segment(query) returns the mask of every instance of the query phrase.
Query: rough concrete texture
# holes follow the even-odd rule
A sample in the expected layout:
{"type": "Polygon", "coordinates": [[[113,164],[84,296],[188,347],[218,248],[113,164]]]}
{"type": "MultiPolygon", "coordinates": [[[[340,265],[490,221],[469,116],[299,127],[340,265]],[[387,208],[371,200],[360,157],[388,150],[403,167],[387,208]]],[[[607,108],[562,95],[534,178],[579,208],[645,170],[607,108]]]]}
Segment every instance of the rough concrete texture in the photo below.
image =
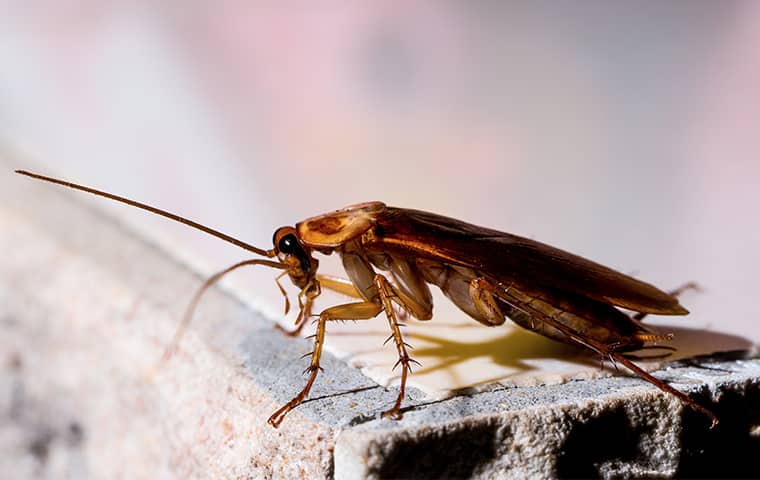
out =
{"type": "Polygon", "coordinates": [[[688,378],[692,385],[677,384],[705,404],[716,408],[722,422],[711,430],[706,419],[637,379],[619,377],[552,386],[524,387],[489,392],[470,397],[459,397],[407,412],[403,424],[373,422],[355,426],[339,434],[335,449],[335,478],[560,478],[708,476],[759,476],[760,468],[754,457],[760,446],[760,438],[755,430],[760,422],[760,361],[709,358],[688,366],[674,366],[660,375],[675,382],[688,378]]]}
{"type": "Polygon", "coordinates": [[[310,400],[289,415],[279,430],[268,426],[265,419],[301,387],[304,362],[295,360],[309,349],[308,341],[284,337],[267,321],[219,289],[209,293],[177,356],[156,370],[156,363],[200,277],[100,213],[78,195],[5,173],[0,175],[0,247],[5,254],[0,266],[0,326],[0,478],[433,478],[760,476],[760,467],[753,455],[760,450],[760,362],[738,353],[679,362],[657,373],[719,413],[722,423],[710,431],[708,420],[641,380],[625,376],[547,386],[507,388],[431,402],[418,391],[411,391],[408,411],[399,423],[378,416],[392,404],[396,393],[379,388],[355,370],[327,355],[324,374],[314,387],[310,400]]]}

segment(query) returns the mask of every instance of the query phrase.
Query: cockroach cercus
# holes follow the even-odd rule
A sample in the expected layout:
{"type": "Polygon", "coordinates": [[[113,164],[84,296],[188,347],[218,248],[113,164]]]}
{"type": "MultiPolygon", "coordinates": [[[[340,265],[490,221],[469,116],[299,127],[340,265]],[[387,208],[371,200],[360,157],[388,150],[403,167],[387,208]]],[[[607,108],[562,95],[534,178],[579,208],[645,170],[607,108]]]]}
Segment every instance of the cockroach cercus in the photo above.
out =
{"type": "Polygon", "coordinates": [[[385,314],[398,355],[396,366],[401,366],[400,388],[394,405],[383,416],[400,419],[407,378],[413,362],[399,324],[399,311],[421,320],[431,320],[433,304],[429,285],[437,286],[458,308],[481,324],[492,327],[503,324],[507,318],[524,328],[558,341],[585,347],[614,363],[622,364],[638,376],[710,418],[713,426],[719,421],[714,413],[678,390],[639,367],[625,353],[645,348],[655,342],[671,340],[672,335],[656,333],[641,322],[647,314],[682,315],[689,313],[676,298],[680,291],[667,292],[604,266],[546,244],[428,212],[388,206],[380,202],[361,203],[301,221],[294,226],[281,227],[274,232],[272,250],[261,249],[174,214],[112,194],[38,174],[17,170],[19,174],[91,193],[149,211],[190,226],[263,257],[240,262],[210,277],[196,294],[174,340],[175,345],[202,293],[226,274],[243,266],[262,265],[281,270],[297,288],[300,310],[293,333],[298,333],[310,316],[313,303],[323,287],[356,298],[354,302],[328,307],[318,314],[306,385],[295,397],[271,415],[267,421],[276,428],[287,414],[305,400],[321,369],[320,362],[328,322],[339,320],[366,320],[385,314]],[[348,280],[339,279],[319,274],[315,253],[339,255],[348,280]],[[635,312],[629,315],[619,308],[635,312]]]}

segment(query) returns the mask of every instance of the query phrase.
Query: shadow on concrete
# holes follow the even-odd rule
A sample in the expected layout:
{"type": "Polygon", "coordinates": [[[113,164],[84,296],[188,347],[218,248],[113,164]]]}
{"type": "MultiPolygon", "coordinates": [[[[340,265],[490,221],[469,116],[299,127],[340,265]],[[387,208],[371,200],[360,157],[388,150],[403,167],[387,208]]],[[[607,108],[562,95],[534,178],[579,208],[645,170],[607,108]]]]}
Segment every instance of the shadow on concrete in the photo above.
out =
{"type": "MultiPolygon", "coordinates": [[[[584,348],[561,343],[523,329],[512,329],[507,334],[485,342],[471,343],[417,333],[409,336],[413,339],[421,339],[434,345],[413,350],[415,355],[427,358],[440,358],[439,362],[432,364],[427,360],[424,367],[415,371],[427,373],[447,368],[476,358],[489,357],[492,363],[526,372],[534,368],[524,362],[527,359],[555,358],[571,361],[582,366],[600,368],[600,358],[584,348]]],[[[706,330],[666,326],[657,326],[657,331],[674,333],[675,337],[671,345],[678,349],[665,360],[671,361],[719,351],[738,351],[750,349],[753,343],[746,338],[724,333],[706,330]]],[[[473,386],[490,384],[507,379],[512,375],[490,379],[473,386]]]]}

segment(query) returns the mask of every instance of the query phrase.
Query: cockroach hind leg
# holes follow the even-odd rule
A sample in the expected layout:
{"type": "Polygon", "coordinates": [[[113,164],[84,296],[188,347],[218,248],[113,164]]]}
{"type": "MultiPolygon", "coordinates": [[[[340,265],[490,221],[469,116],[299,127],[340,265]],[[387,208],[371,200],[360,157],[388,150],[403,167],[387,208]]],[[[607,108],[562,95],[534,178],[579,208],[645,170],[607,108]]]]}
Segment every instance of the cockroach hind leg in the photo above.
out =
{"type": "Polygon", "coordinates": [[[704,288],[699,284],[693,281],[691,281],[684,284],[679,287],[668,292],[668,294],[674,297],[678,297],[685,292],[690,290],[696,292],[703,292],[704,288]]]}
{"type": "Polygon", "coordinates": [[[648,372],[620,353],[612,353],[616,360],[625,366],[636,375],[652,384],[661,390],[674,396],[678,399],[685,405],[707,416],[711,421],[711,429],[715,427],[719,422],[717,415],[711,410],[703,406],[683,392],[673,387],[664,381],[657,378],[648,372]]]}
{"type": "Polygon", "coordinates": [[[514,301],[519,307],[524,308],[539,317],[543,317],[543,321],[549,324],[560,331],[579,344],[585,346],[594,351],[616,361],[629,369],[636,375],[652,384],[661,390],[674,396],[680,400],[683,404],[699,412],[704,414],[711,419],[711,428],[715,427],[719,421],[715,413],[709,409],[701,405],[684,393],[671,386],[667,383],[655,377],[619,352],[609,351],[609,348],[603,344],[590,338],[586,338],[567,326],[546,315],[539,311],[532,308],[524,302],[500,292],[499,297],[504,296],[506,301],[514,301]]]}

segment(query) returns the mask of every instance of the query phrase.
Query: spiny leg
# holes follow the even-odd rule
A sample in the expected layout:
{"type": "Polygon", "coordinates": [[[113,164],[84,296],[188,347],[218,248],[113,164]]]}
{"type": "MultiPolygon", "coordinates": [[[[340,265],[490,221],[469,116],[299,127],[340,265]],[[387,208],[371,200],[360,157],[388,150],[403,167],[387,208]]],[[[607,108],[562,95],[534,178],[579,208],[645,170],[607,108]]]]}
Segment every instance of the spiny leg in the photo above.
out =
{"type": "Polygon", "coordinates": [[[398,354],[398,360],[394,366],[394,370],[400,364],[402,369],[399,392],[396,401],[391,409],[383,413],[384,418],[385,417],[399,420],[402,416],[400,410],[401,404],[405,396],[405,390],[408,374],[411,370],[410,363],[420,363],[410,357],[407,351],[408,344],[404,342],[400,327],[392,301],[402,302],[394,287],[383,275],[377,274],[374,278],[374,282],[380,294],[380,298],[388,320],[392,333],[386,342],[392,338],[396,346],[398,354]]]}
{"type": "Polygon", "coordinates": [[[306,398],[321,368],[320,362],[324,341],[327,321],[336,320],[364,320],[376,317],[382,310],[382,305],[372,302],[358,302],[331,307],[323,311],[319,316],[310,365],[305,371],[309,373],[309,377],[305,386],[296,396],[269,417],[268,423],[274,427],[278,427],[287,413],[302,403],[306,398]]]}
{"type": "Polygon", "coordinates": [[[685,292],[689,290],[692,290],[696,292],[702,292],[702,287],[697,283],[692,281],[688,282],[673,290],[668,292],[668,294],[674,297],[678,297],[685,292]]]}
{"type": "MultiPolygon", "coordinates": [[[[350,280],[345,278],[327,275],[318,274],[317,278],[322,286],[327,289],[353,298],[361,299],[363,298],[354,285],[350,280]]],[[[408,316],[408,312],[403,307],[396,307],[396,314],[401,321],[405,320],[408,316]]]]}
{"type": "Polygon", "coordinates": [[[654,376],[634,363],[620,352],[612,350],[609,345],[585,336],[549,315],[531,306],[504,288],[493,287],[495,294],[504,301],[524,310],[540,319],[547,324],[563,333],[572,340],[610,359],[613,364],[618,361],[637,375],[662,390],[673,395],[685,404],[709,417],[712,423],[711,428],[718,424],[718,419],[715,413],[699,404],[687,395],[654,376]]]}
{"type": "Polygon", "coordinates": [[[278,324],[275,324],[275,328],[281,331],[285,334],[292,337],[298,336],[306,324],[306,320],[311,316],[311,311],[314,301],[319,294],[319,289],[313,290],[308,290],[308,287],[298,294],[299,308],[299,313],[294,323],[295,327],[291,330],[288,329],[278,324]]]}
{"type": "Polygon", "coordinates": [[[327,289],[344,295],[352,298],[361,299],[363,298],[354,285],[350,280],[343,278],[329,275],[317,274],[317,279],[321,285],[323,287],[327,289]]]}
{"type": "Polygon", "coordinates": [[[267,422],[274,427],[278,427],[288,412],[303,402],[310,390],[321,368],[319,364],[324,340],[326,319],[320,316],[315,337],[315,341],[310,366],[304,371],[310,374],[306,384],[300,393],[271,415],[267,422]]]}
{"type": "Polygon", "coordinates": [[[306,286],[302,288],[298,295],[299,313],[294,323],[296,328],[289,330],[276,323],[275,327],[287,335],[292,337],[299,335],[306,323],[306,320],[311,317],[311,312],[314,301],[321,293],[321,284],[318,279],[313,279],[308,282],[306,286]]]}
{"type": "MultiPolygon", "coordinates": [[[[361,295],[350,280],[343,278],[329,275],[317,274],[317,281],[320,286],[324,288],[352,298],[362,299],[361,295]]],[[[306,324],[306,319],[311,316],[311,310],[315,296],[310,298],[307,294],[304,302],[302,292],[299,296],[299,315],[294,323],[296,328],[289,330],[277,324],[274,326],[289,336],[298,336],[306,324]]]]}
{"type": "MultiPolygon", "coordinates": [[[[349,279],[333,276],[317,274],[317,278],[323,287],[336,292],[353,298],[361,299],[363,298],[354,285],[349,279]]],[[[397,317],[402,321],[406,319],[408,315],[407,311],[401,307],[397,307],[396,310],[397,317]]]]}

